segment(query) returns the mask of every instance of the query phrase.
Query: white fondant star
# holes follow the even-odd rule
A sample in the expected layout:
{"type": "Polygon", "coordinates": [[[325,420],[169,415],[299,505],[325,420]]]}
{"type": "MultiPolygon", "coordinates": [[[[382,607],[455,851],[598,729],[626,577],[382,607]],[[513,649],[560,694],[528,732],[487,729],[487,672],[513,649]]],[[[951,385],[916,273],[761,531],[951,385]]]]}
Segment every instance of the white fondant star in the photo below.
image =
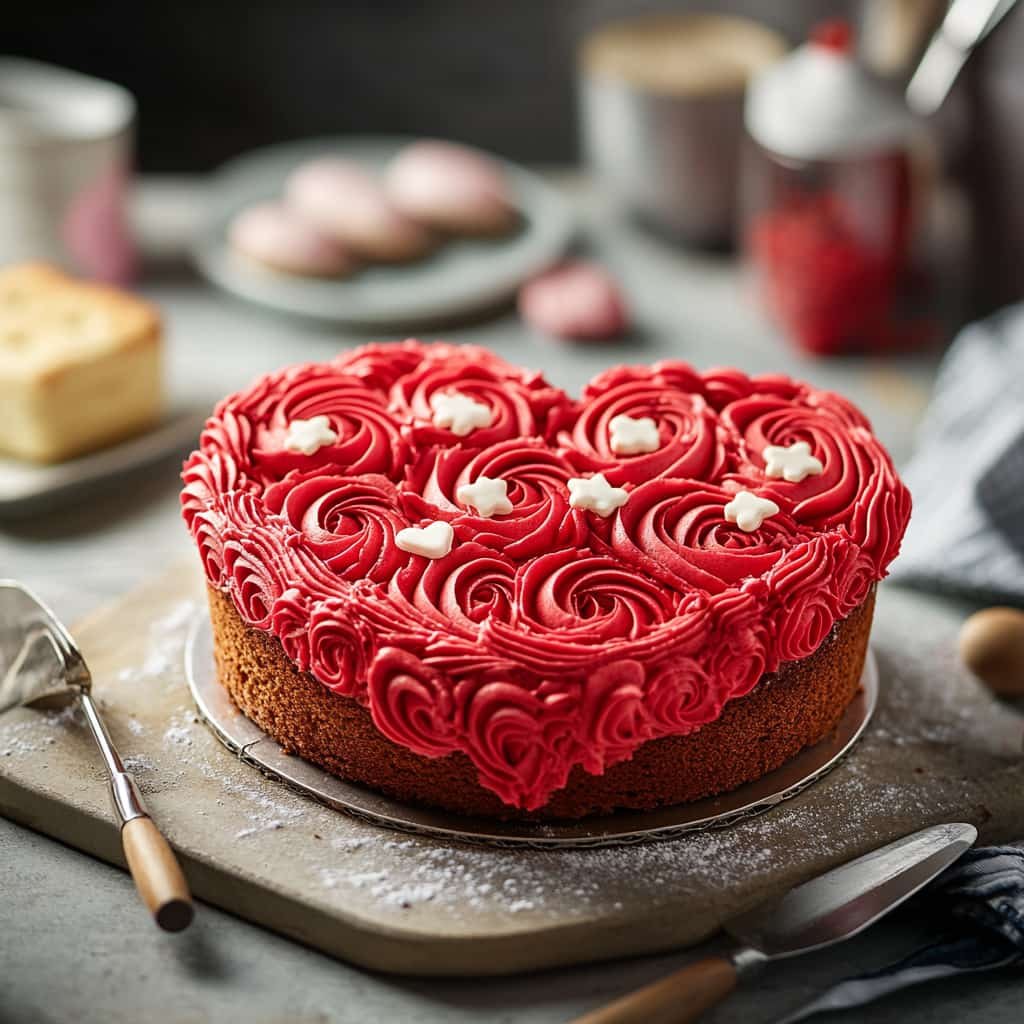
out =
{"type": "Polygon", "coordinates": [[[513,506],[507,495],[507,482],[502,479],[497,479],[480,476],[475,482],[458,486],[456,493],[457,501],[471,508],[484,518],[489,518],[496,514],[505,514],[512,511],[513,506]]]}
{"type": "Polygon", "coordinates": [[[724,515],[727,522],[734,523],[744,532],[752,532],[760,528],[764,520],[778,513],[780,509],[777,504],[769,499],[762,498],[748,491],[739,491],[734,498],[724,506],[724,515]]]}
{"type": "Polygon", "coordinates": [[[602,473],[597,473],[588,478],[572,478],[567,481],[570,495],[569,503],[571,507],[592,511],[603,517],[608,517],[618,508],[624,505],[628,499],[628,492],[622,488],[612,487],[602,473]]]}
{"type": "Polygon", "coordinates": [[[823,471],[823,464],[819,459],[811,454],[810,444],[800,441],[787,446],[766,446],[763,452],[766,476],[770,478],[782,478],[789,482],[797,483],[811,475],[820,475],[823,471]]]}
{"type": "Polygon", "coordinates": [[[463,437],[480,427],[489,427],[494,419],[491,408],[469,396],[458,392],[434,393],[429,400],[433,413],[433,426],[450,429],[456,436],[463,437]]]}
{"type": "Polygon", "coordinates": [[[322,447],[336,443],[338,439],[337,433],[330,428],[329,418],[325,415],[318,415],[307,420],[297,419],[290,421],[283,447],[289,451],[300,453],[307,456],[312,455],[322,447]]]}
{"type": "Polygon", "coordinates": [[[441,558],[450,553],[453,543],[455,533],[449,523],[442,521],[434,521],[424,528],[410,527],[398,531],[395,538],[397,547],[403,551],[433,559],[441,558]]]}
{"type": "Polygon", "coordinates": [[[661,446],[658,428],[654,419],[649,417],[636,418],[623,414],[614,417],[609,423],[610,447],[613,453],[620,455],[628,455],[650,453],[658,450],[661,446]]]}

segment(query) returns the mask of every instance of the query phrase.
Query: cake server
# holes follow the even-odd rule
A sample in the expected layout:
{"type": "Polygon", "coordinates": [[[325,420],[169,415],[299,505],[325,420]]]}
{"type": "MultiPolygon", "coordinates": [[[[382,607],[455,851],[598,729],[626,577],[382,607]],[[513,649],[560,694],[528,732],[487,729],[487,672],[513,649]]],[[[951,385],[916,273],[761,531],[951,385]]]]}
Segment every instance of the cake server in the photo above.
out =
{"type": "Polygon", "coordinates": [[[49,702],[78,701],[108,772],[112,805],[121,825],[121,841],[128,865],[138,891],[159,926],[166,931],[181,931],[192,921],[193,909],[189,888],[171,848],[150,817],[135,782],[121,760],[92,697],[90,672],[73,639],[56,617],[32,592],[14,580],[0,580],[0,714],[16,706],[40,705],[49,702]]]}
{"type": "Polygon", "coordinates": [[[817,950],[855,936],[913,895],[955,861],[974,843],[978,831],[970,824],[950,823],[928,827],[829,871],[790,890],[778,900],[771,901],[725,923],[724,930],[737,944],[732,954],[706,958],[578,1019],[575,1024],[685,1024],[694,1020],[734,990],[738,980],[765,963],[817,950]]]}

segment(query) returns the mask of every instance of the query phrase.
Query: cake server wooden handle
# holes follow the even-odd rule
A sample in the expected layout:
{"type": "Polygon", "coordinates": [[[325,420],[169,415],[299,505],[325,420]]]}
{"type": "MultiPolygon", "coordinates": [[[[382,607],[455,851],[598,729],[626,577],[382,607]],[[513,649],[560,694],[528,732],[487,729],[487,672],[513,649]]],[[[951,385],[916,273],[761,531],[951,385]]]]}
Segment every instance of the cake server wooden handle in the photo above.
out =
{"type": "Polygon", "coordinates": [[[195,914],[188,885],[173,851],[151,818],[142,815],[128,821],[122,826],[121,839],[128,866],[139,894],[160,928],[169,932],[178,932],[188,927],[195,914]]]}
{"type": "Polygon", "coordinates": [[[726,997],[736,987],[737,971],[732,962],[724,957],[711,957],[688,966],[659,981],[652,983],[577,1019],[573,1024],[687,1024],[696,1020],[706,1011],[726,997]]]}
{"type": "Polygon", "coordinates": [[[174,853],[151,818],[131,773],[126,770],[89,689],[89,680],[87,675],[79,693],[79,702],[107,770],[112,806],[121,823],[121,840],[128,866],[139,893],[160,928],[170,932],[181,931],[191,923],[194,911],[188,886],[174,853]]]}

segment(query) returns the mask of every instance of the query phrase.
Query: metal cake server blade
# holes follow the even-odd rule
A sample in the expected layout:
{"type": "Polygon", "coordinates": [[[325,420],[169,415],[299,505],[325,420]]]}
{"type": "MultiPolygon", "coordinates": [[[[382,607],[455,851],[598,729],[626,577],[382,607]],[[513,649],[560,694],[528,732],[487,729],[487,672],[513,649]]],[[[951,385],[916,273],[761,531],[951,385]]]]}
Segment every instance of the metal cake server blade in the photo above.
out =
{"type": "Polygon", "coordinates": [[[704,959],[578,1019],[576,1024],[687,1024],[725,997],[747,971],[766,963],[820,949],[855,936],[915,894],[967,851],[977,838],[977,830],[968,823],[947,823],[926,828],[862,856],[791,889],[779,899],[768,902],[725,923],[724,931],[738,943],[732,954],[704,959]]]}
{"type": "Polygon", "coordinates": [[[851,861],[788,891],[779,901],[761,906],[726,923],[726,933],[767,960],[799,955],[851,938],[911,897],[971,847],[978,835],[971,824],[951,823],[927,828],[851,861]]]}
{"type": "Polygon", "coordinates": [[[57,635],[52,629],[48,613],[30,593],[14,581],[0,579],[0,714],[12,708],[50,700],[67,702],[76,698],[72,676],[58,645],[57,635]]]}
{"type": "Polygon", "coordinates": [[[17,706],[39,706],[44,703],[78,701],[108,772],[112,804],[120,822],[123,849],[137,889],[160,927],[172,932],[186,928],[194,916],[189,889],[173,852],[150,817],[132,775],[126,770],[91,694],[92,680],[88,667],[72,637],[48,607],[23,585],[13,580],[0,580],[0,714],[17,706]]]}

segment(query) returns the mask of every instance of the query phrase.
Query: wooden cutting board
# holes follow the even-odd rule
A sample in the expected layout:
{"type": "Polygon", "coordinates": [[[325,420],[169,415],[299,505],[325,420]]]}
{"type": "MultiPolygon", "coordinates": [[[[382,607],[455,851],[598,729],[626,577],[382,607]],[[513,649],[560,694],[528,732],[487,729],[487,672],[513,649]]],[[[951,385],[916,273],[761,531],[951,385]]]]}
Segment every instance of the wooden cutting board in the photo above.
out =
{"type": "MultiPolygon", "coordinates": [[[[74,630],[91,668],[108,723],[199,898],[338,957],[384,971],[431,975],[491,975],[687,946],[711,935],[725,918],[825,868],[924,825],[962,819],[979,825],[984,842],[1024,837],[1022,719],[978,688],[954,659],[957,618],[941,606],[893,588],[882,588],[874,642],[881,669],[881,700],[873,725],[849,758],[818,784],[767,814],[722,830],[655,844],[591,850],[508,850],[470,847],[383,830],[330,810],[264,777],[225,750],[195,715],[183,676],[183,645],[189,622],[204,611],[199,573],[190,564],[174,570],[90,617],[74,630]]],[[[17,709],[0,717],[0,813],[113,863],[124,864],[99,761],[83,725],[74,713],[17,709]]]]}

